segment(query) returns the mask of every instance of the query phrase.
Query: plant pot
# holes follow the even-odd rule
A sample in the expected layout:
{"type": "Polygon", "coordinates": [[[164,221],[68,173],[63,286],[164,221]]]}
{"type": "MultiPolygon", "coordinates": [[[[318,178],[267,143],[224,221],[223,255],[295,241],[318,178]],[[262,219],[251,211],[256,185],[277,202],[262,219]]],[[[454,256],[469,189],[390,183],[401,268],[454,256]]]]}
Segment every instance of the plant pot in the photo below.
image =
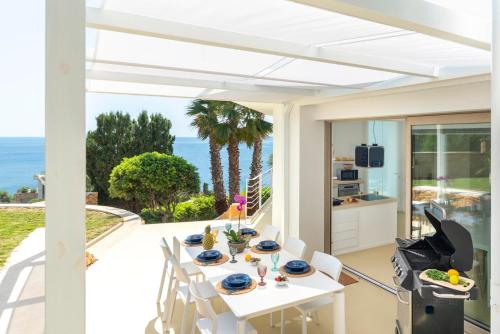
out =
{"type": "Polygon", "coordinates": [[[235,248],[237,249],[237,253],[241,253],[245,250],[247,242],[245,241],[238,243],[228,242],[228,246],[231,247],[235,248]]]}

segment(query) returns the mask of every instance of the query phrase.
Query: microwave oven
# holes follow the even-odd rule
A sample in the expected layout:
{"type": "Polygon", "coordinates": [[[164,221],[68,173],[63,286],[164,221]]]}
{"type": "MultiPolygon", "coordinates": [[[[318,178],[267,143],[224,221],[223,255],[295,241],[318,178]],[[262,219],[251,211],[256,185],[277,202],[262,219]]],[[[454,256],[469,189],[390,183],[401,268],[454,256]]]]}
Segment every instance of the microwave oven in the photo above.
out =
{"type": "Polygon", "coordinates": [[[346,169],[338,169],[336,172],[338,181],[339,180],[344,181],[350,180],[349,181],[358,179],[358,170],[354,169],[350,170],[346,169]]]}

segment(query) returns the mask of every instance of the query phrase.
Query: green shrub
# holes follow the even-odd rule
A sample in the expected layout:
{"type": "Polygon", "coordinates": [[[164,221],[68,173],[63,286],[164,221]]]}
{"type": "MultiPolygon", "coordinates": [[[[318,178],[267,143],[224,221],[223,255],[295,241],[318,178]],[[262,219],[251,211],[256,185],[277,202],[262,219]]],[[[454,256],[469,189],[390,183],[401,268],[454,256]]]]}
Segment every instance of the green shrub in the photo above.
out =
{"type": "MultiPolygon", "coordinates": [[[[188,201],[180,203],[177,206],[174,215],[174,222],[200,221],[205,220],[211,220],[216,218],[217,214],[215,210],[215,201],[214,196],[198,195],[193,197],[188,201]]],[[[140,214],[141,218],[148,224],[161,223],[162,217],[164,213],[164,208],[158,208],[154,209],[144,208],[140,214]]]]}
{"type": "Polygon", "coordinates": [[[5,191],[0,191],[0,203],[9,203],[11,202],[11,198],[7,192],[5,191]]]}
{"type": "Polygon", "coordinates": [[[156,152],[149,152],[130,158],[126,158],[117,166],[113,170],[111,174],[109,184],[109,193],[112,198],[117,198],[130,201],[135,200],[145,207],[147,207],[153,210],[159,207],[165,209],[160,211],[162,214],[162,221],[165,222],[171,221],[174,213],[178,204],[188,199],[190,195],[199,193],[199,176],[196,167],[180,157],[172,155],[163,154],[156,152]]]}
{"type": "Polygon", "coordinates": [[[140,217],[148,224],[152,224],[161,223],[162,217],[164,212],[163,210],[159,208],[153,209],[147,208],[143,208],[140,213],[140,217]]]}
{"type": "Polygon", "coordinates": [[[34,189],[32,189],[28,187],[25,186],[20,188],[17,191],[17,193],[33,193],[37,191],[34,189]]]}
{"type": "Polygon", "coordinates": [[[200,195],[194,197],[189,201],[181,203],[178,205],[174,214],[174,218],[176,222],[196,221],[209,220],[215,219],[217,216],[215,209],[215,200],[214,196],[210,195],[200,195]]]}

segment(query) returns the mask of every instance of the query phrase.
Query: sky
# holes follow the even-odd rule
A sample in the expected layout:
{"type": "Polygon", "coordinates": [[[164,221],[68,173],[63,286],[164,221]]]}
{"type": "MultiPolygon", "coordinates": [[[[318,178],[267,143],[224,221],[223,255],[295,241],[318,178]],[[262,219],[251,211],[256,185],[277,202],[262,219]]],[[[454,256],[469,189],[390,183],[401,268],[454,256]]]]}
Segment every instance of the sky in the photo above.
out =
{"type": "MultiPolygon", "coordinates": [[[[45,0],[16,0],[14,1],[3,1],[0,13],[0,39],[2,46],[0,50],[0,137],[44,137],[44,63],[45,59],[44,32],[44,10],[45,0]]],[[[163,114],[172,121],[172,134],[179,137],[196,136],[196,131],[189,126],[190,120],[184,115],[186,106],[190,103],[189,99],[132,96],[88,93],[86,100],[86,108],[87,130],[95,128],[95,116],[104,112],[120,110],[135,116],[143,110],[163,114]]]]}

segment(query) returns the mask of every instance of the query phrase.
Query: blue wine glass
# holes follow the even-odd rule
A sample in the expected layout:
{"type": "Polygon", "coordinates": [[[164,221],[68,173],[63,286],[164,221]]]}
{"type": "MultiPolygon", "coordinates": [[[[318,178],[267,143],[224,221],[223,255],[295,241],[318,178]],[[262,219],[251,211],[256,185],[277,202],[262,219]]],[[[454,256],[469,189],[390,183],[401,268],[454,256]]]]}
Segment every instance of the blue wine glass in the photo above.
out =
{"type": "Polygon", "coordinates": [[[271,258],[273,265],[272,271],[279,271],[279,267],[278,269],[277,265],[279,261],[280,256],[279,252],[276,252],[271,254],[271,258]]]}

